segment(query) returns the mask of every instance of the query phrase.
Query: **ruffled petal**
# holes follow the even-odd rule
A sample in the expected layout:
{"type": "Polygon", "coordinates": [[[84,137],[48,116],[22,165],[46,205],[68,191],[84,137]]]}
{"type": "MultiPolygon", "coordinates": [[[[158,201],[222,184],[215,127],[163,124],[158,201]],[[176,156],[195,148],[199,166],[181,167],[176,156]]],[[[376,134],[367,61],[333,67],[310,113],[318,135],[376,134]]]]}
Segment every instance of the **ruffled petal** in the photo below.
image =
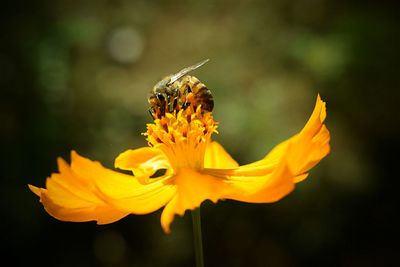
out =
{"type": "Polygon", "coordinates": [[[306,172],[316,165],[317,163],[329,153],[330,149],[329,140],[330,142],[330,135],[328,130],[323,123],[326,117],[326,109],[325,104],[318,95],[315,107],[311,116],[303,129],[297,134],[274,147],[263,159],[250,164],[244,165],[235,171],[236,174],[259,174],[259,175],[271,173],[281,161],[285,158],[290,170],[296,176],[302,176],[299,178],[294,179],[297,180],[304,180],[306,172]]]}
{"type": "Polygon", "coordinates": [[[267,156],[260,160],[253,163],[230,169],[204,169],[206,174],[218,177],[227,183],[232,187],[221,197],[241,201],[257,203],[264,203],[277,201],[292,191],[294,187],[294,183],[304,180],[308,174],[307,172],[329,153],[330,149],[329,143],[330,137],[329,132],[323,123],[326,116],[325,104],[318,95],[316,104],[313,113],[305,126],[300,133],[276,146],[267,156]]]}
{"type": "Polygon", "coordinates": [[[171,177],[168,176],[151,183],[139,186],[141,187],[124,188],[114,189],[112,181],[106,180],[105,179],[97,183],[102,196],[108,204],[116,207],[121,210],[134,214],[147,214],[156,211],[162,207],[173,198],[177,190],[175,185],[171,183],[171,177]]]}
{"type": "Polygon", "coordinates": [[[39,197],[47,212],[58,220],[79,222],[95,220],[100,224],[110,223],[118,220],[130,213],[136,213],[140,214],[152,212],[165,205],[172,197],[174,192],[169,185],[164,186],[165,178],[163,181],[157,180],[153,184],[143,185],[133,176],[120,173],[105,168],[99,163],[79,156],[76,152],[71,151],[71,167],[62,159],[58,159],[59,173],[53,174],[46,182],[46,188],[40,188],[29,185],[30,189],[39,197]],[[135,201],[135,207],[126,200],[135,201]]]}
{"type": "Polygon", "coordinates": [[[58,163],[59,173],[52,174],[46,181],[46,188],[40,188],[30,185],[28,186],[35,194],[39,196],[42,203],[46,211],[52,216],[60,220],[77,222],[90,221],[95,220],[99,224],[111,223],[120,219],[129,214],[128,212],[122,211],[110,206],[106,203],[97,195],[92,182],[88,178],[77,175],[68,165],[65,161],[59,158],[58,163]]]}
{"type": "Polygon", "coordinates": [[[123,211],[135,214],[145,214],[153,212],[164,206],[173,196],[176,191],[175,187],[170,181],[170,176],[165,176],[160,179],[153,179],[150,183],[143,185],[137,178],[133,176],[123,174],[103,168],[98,162],[94,162],[78,155],[77,153],[73,153],[71,166],[75,172],[83,177],[86,177],[92,180],[98,194],[106,203],[123,211]]]}
{"type": "Polygon", "coordinates": [[[202,202],[208,199],[214,202],[217,202],[229,187],[223,180],[209,175],[205,175],[190,169],[181,169],[179,173],[174,178],[174,183],[176,186],[177,191],[174,197],[169,202],[164,209],[161,216],[161,223],[162,227],[166,233],[170,233],[170,226],[176,214],[183,216],[186,210],[192,210],[200,206],[202,202]]]}
{"type": "Polygon", "coordinates": [[[304,174],[310,170],[313,167],[330,152],[330,133],[323,123],[326,117],[326,104],[321,99],[319,95],[318,95],[316,104],[313,113],[305,126],[299,134],[293,137],[290,141],[290,149],[285,156],[287,160],[290,169],[296,176],[304,174]]]}
{"type": "Polygon", "coordinates": [[[162,151],[156,148],[152,147],[145,147],[133,150],[128,150],[122,153],[116,158],[115,163],[115,167],[120,169],[133,171],[134,175],[139,177],[144,176],[151,177],[157,170],[164,169],[171,169],[168,159],[162,151]]]}
{"type": "Polygon", "coordinates": [[[286,164],[282,162],[281,164],[274,169],[274,171],[268,174],[259,176],[228,176],[224,179],[230,184],[230,190],[227,190],[223,197],[227,199],[231,199],[245,202],[256,203],[271,203],[279,200],[291,192],[294,188],[293,175],[289,170],[286,164]]]}
{"type": "Polygon", "coordinates": [[[207,168],[220,168],[222,169],[235,168],[239,166],[237,162],[233,159],[219,143],[215,141],[212,141],[207,145],[205,153],[204,163],[204,167],[207,168]]]}
{"type": "Polygon", "coordinates": [[[29,185],[30,190],[40,197],[40,199],[46,211],[52,216],[57,219],[64,221],[78,222],[95,221],[99,224],[106,224],[114,222],[128,215],[128,213],[120,211],[106,205],[97,205],[80,200],[79,197],[75,196],[70,192],[61,192],[63,191],[49,194],[49,190],[29,185]],[[59,197],[67,197],[63,204],[58,204],[59,197]]]}

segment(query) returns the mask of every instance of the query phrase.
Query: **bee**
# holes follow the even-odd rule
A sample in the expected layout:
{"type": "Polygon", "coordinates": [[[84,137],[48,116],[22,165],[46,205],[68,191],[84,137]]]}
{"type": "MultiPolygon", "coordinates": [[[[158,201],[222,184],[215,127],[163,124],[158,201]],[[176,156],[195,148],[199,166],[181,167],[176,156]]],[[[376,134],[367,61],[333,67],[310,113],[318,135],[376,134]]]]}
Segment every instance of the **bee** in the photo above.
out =
{"type": "Polygon", "coordinates": [[[175,74],[169,75],[164,78],[155,85],[151,91],[148,100],[150,107],[149,111],[151,116],[155,119],[165,116],[166,112],[171,113],[192,106],[195,110],[200,104],[203,111],[212,112],[214,104],[213,97],[210,90],[194,76],[186,75],[190,72],[200,67],[210,60],[206,59],[189,67],[184,68],[175,74]]]}

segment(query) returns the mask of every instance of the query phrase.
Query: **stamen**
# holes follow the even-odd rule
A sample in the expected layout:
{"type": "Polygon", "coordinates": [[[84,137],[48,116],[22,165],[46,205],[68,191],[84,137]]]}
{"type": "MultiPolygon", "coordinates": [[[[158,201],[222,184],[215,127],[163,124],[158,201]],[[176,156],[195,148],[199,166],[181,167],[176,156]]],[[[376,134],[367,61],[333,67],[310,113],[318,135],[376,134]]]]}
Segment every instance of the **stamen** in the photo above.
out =
{"type": "Polygon", "coordinates": [[[150,146],[159,147],[167,156],[174,169],[184,167],[190,167],[199,169],[203,168],[204,155],[206,145],[210,140],[213,133],[217,132],[217,124],[214,120],[211,112],[204,112],[199,104],[195,111],[193,106],[170,113],[167,112],[162,118],[153,120],[155,121],[147,125],[147,132],[144,134],[150,146]]]}

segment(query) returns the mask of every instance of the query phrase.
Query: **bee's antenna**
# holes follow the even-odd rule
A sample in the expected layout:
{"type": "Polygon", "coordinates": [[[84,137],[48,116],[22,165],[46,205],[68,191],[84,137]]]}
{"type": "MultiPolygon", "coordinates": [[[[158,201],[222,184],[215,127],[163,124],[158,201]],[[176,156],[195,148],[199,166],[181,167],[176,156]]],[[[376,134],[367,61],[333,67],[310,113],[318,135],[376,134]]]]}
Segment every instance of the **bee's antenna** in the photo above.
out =
{"type": "Polygon", "coordinates": [[[171,76],[170,81],[166,84],[169,85],[173,83],[188,73],[200,67],[209,61],[209,59],[206,59],[202,61],[189,67],[187,67],[183,69],[177,73],[171,76]]]}

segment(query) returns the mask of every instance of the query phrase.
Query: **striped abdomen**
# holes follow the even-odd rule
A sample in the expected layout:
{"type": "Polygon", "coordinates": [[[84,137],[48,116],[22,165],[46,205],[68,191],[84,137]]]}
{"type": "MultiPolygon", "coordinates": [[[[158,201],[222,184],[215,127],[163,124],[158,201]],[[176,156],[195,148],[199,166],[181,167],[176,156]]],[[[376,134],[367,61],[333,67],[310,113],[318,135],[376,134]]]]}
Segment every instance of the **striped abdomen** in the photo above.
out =
{"type": "Polygon", "coordinates": [[[184,76],[181,82],[180,90],[182,99],[184,103],[182,108],[186,108],[191,105],[196,109],[201,104],[201,109],[209,112],[213,111],[214,103],[213,97],[210,90],[194,76],[184,76]]]}

